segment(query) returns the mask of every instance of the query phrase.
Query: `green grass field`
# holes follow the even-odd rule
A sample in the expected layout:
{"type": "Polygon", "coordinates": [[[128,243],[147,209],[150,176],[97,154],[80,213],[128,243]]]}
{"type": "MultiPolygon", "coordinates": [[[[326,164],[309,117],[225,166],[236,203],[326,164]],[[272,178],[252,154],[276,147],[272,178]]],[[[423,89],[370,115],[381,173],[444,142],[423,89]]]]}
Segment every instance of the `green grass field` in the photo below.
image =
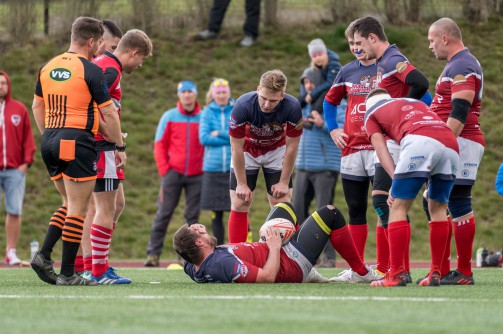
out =
{"type": "MultiPolygon", "coordinates": [[[[74,287],[60,287],[48,285],[39,280],[31,269],[1,269],[0,274],[0,328],[2,333],[178,333],[460,333],[501,333],[503,322],[501,311],[503,304],[503,269],[474,269],[476,286],[442,286],[438,288],[420,287],[412,283],[404,288],[371,288],[367,285],[337,284],[195,284],[180,270],[150,269],[120,269],[119,273],[133,279],[133,284],[122,286],[74,287]]],[[[326,276],[334,276],[341,269],[323,269],[319,271],[326,276]]],[[[414,269],[412,273],[414,279],[426,274],[427,269],[414,269]]]]}

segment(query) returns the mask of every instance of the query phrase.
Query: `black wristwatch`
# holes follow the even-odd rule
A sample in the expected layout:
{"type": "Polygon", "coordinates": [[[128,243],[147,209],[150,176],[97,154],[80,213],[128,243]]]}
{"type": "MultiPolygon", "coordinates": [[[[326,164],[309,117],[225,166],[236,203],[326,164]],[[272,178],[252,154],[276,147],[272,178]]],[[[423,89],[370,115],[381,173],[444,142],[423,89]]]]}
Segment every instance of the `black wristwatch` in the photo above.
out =
{"type": "Polygon", "coordinates": [[[126,150],[126,143],[123,143],[123,146],[120,146],[116,145],[115,147],[118,152],[125,152],[126,150]]]}

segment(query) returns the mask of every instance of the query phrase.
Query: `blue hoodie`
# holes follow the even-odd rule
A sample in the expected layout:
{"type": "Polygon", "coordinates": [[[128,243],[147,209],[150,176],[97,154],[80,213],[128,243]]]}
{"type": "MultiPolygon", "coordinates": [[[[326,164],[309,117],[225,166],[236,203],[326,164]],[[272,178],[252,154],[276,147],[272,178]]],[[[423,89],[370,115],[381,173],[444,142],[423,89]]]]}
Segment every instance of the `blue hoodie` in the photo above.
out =
{"type": "Polygon", "coordinates": [[[199,138],[202,145],[204,145],[204,149],[203,172],[230,172],[231,152],[229,130],[229,123],[230,117],[235,101],[231,98],[227,106],[219,106],[213,101],[202,111],[199,130],[199,138]],[[210,133],[215,130],[218,130],[218,136],[211,136],[210,133]]]}

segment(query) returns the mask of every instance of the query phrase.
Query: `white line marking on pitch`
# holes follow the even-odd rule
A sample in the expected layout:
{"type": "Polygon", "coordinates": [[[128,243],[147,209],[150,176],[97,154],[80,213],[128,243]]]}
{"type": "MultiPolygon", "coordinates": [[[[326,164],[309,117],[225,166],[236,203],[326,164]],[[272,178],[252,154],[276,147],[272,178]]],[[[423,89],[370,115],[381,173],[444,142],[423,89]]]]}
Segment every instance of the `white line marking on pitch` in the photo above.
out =
{"type": "Polygon", "coordinates": [[[311,301],[374,301],[401,302],[405,301],[412,302],[435,302],[439,303],[460,302],[503,302],[503,299],[492,299],[444,298],[437,298],[433,297],[429,298],[413,297],[390,297],[368,296],[284,296],[262,295],[254,295],[250,296],[238,295],[234,296],[230,295],[198,296],[180,296],[158,295],[131,295],[119,297],[115,297],[94,295],[0,295],[0,299],[80,299],[87,300],[122,299],[149,300],[193,299],[198,300],[263,300],[288,300],[311,301]]]}

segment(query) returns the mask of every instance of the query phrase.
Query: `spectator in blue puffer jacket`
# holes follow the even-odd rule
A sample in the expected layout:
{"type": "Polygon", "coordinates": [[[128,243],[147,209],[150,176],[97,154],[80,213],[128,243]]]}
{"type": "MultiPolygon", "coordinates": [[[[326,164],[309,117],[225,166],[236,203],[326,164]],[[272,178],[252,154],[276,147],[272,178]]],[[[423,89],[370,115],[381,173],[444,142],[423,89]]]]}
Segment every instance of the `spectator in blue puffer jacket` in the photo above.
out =
{"type": "MultiPolygon", "coordinates": [[[[316,201],[316,209],[333,203],[335,188],[340,170],[341,151],[332,140],[323,117],[323,101],[328,89],[326,89],[312,104],[308,104],[303,107],[304,129],[300,142],[295,166],[296,170],[292,203],[296,211],[299,222],[303,220],[309,216],[309,206],[312,200],[316,201]]],[[[301,84],[308,94],[314,90],[316,85],[324,81],[319,70],[310,67],[306,69],[301,77],[301,84]]],[[[328,243],[324,250],[324,256],[317,267],[335,267],[335,252],[332,246],[328,243]]],[[[346,103],[343,99],[338,108],[344,109],[337,113],[337,121],[339,125],[344,123],[346,103]]]]}
{"type": "Polygon", "coordinates": [[[231,92],[228,80],[219,78],[214,80],[211,84],[206,97],[206,107],[202,112],[201,121],[199,129],[199,137],[200,141],[204,146],[203,175],[201,199],[201,210],[212,210],[212,228],[213,234],[217,239],[217,244],[223,244],[225,232],[223,221],[223,213],[230,210],[230,202],[229,185],[231,152],[229,130],[229,121],[232,110],[234,106],[234,101],[231,97],[231,92]]]}

